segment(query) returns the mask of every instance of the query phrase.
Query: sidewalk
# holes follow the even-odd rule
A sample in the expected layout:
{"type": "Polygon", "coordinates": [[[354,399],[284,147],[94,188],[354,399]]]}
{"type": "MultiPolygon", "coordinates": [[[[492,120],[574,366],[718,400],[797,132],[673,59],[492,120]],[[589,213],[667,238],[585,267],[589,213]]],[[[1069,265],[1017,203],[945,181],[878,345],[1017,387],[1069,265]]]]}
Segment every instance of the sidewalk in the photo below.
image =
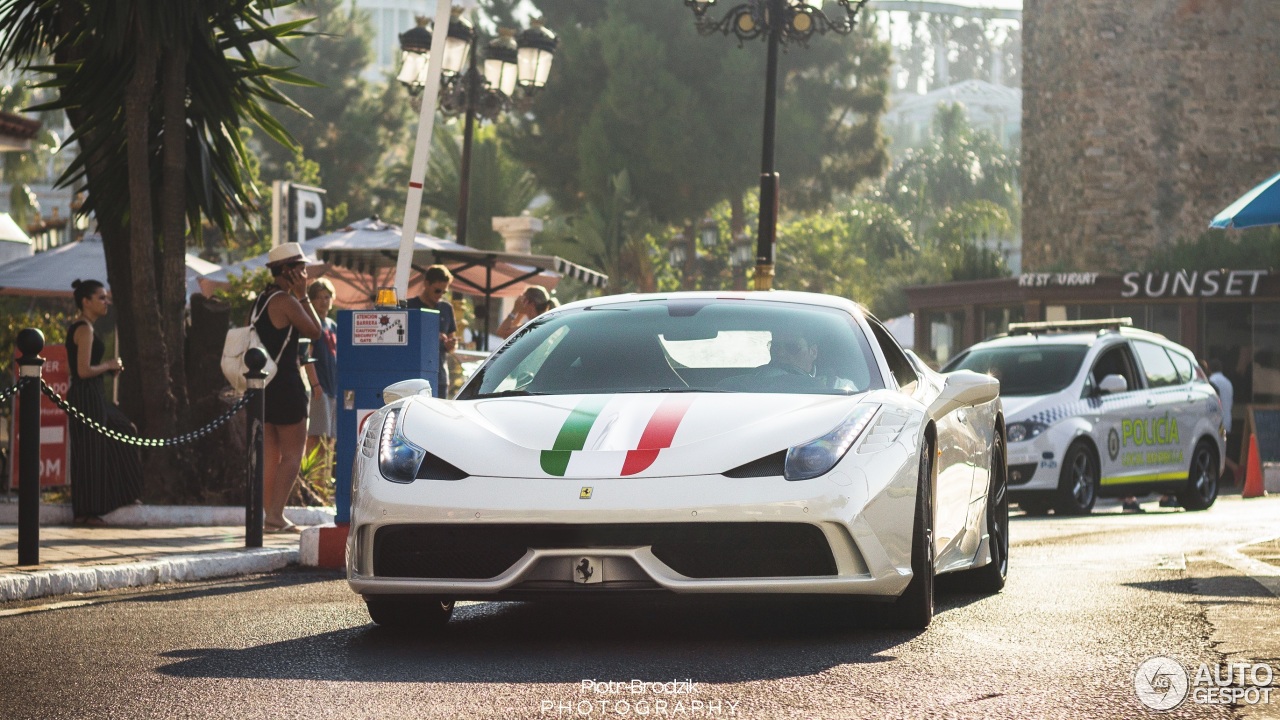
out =
{"type": "MultiPolygon", "coordinates": [[[[244,508],[160,506],[129,506],[107,516],[109,527],[87,527],[54,524],[67,508],[42,506],[38,566],[18,567],[18,537],[16,506],[0,502],[0,603],[57,595],[268,572],[300,562],[301,534],[264,534],[262,548],[244,547],[244,508]]],[[[300,526],[332,523],[333,512],[315,508],[289,508],[285,515],[300,526]]]]}

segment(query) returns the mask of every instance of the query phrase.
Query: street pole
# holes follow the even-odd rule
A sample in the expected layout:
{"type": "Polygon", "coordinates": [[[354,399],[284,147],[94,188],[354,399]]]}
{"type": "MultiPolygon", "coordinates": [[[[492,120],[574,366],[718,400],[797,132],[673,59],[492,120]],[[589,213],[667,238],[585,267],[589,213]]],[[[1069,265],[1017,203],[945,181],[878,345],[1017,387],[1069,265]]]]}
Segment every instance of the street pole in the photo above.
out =
{"type": "Polygon", "coordinates": [[[18,510],[18,566],[34,566],[39,564],[40,448],[41,386],[42,367],[45,361],[40,355],[44,345],[44,335],[37,329],[27,328],[19,332],[17,342],[21,355],[18,360],[20,380],[26,383],[19,391],[19,411],[18,426],[20,433],[18,452],[19,497],[18,510]]]}
{"type": "Polygon", "coordinates": [[[475,53],[473,49],[466,80],[467,86],[467,104],[465,114],[463,143],[460,167],[459,207],[457,222],[457,242],[462,245],[467,245],[467,232],[469,209],[469,196],[472,142],[476,112],[475,105],[479,91],[479,75],[475,67],[475,53]]]}
{"type": "Polygon", "coordinates": [[[775,19],[785,18],[785,0],[766,0],[769,4],[768,15],[771,20],[769,27],[766,74],[765,105],[759,203],[760,201],[756,265],[754,284],[755,290],[771,290],[774,271],[777,217],[779,206],[779,176],[775,169],[775,149],[778,53],[783,24],[775,19]]]}
{"type": "Polygon", "coordinates": [[[423,90],[418,127],[402,230],[402,236],[397,261],[394,283],[397,299],[402,301],[407,298],[414,243],[421,210],[421,201],[437,107],[442,68],[445,42],[451,15],[451,3],[446,0],[438,0],[428,65],[427,81],[423,90]]]}

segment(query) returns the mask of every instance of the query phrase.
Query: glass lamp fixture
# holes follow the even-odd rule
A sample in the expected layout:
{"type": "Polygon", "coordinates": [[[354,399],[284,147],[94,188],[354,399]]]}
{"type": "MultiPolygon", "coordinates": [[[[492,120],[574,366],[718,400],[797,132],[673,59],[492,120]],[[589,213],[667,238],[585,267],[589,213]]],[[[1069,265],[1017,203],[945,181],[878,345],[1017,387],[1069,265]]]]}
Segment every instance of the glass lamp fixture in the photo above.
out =
{"type": "Polygon", "coordinates": [[[462,73],[473,41],[475,37],[475,30],[472,24],[463,14],[463,8],[454,6],[445,43],[442,62],[443,72],[448,75],[458,75],[462,73]]]}
{"type": "Polygon", "coordinates": [[[546,84],[558,42],[556,35],[545,27],[540,19],[533,19],[529,28],[520,34],[518,41],[517,61],[518,67],[518,81],[521,86],[537,89],[541,88],[546,84]]]}
{"type": "Polygon", "coordinates": [[[719,228],[718,224],[713,218],[707,217],[702,222],[700,230],[700,237],[703,248],[713,248],[718,244],[719,236],[719,228]]]}
{"type": "Polygon", "coordinates": [[[509,97],[513,96],[517,87],[518,73],[518,47],[515,28],[499,27],[499,36],[489,43],[484,64],[484,76],[488,85],[509,97]]]}
{"type": "Polygon", "coordinates": [[[430,48],[432,40],[431,32],[426,28],[430,18],[424,16],[415,16],[416,26],[400,34],[399,38],[402,51],[401,68],[396,79],[407,87],[411,95],[418,95],[425,85],[430,48]]]}

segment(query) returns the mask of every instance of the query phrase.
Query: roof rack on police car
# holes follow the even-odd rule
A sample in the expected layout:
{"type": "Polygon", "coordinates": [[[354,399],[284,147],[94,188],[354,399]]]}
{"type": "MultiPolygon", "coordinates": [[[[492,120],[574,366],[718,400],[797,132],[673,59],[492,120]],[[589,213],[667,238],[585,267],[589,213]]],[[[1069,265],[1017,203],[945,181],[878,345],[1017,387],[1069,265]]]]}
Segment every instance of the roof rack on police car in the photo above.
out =
{"type": "Polygon", "coordinates": [[[1031,322],[1009,323],[1007,335],[1065,332],[1071,332],[1117,330],[1123,327],[1133,327],[1133,320],[1129,317],[1088,320],[1031,322]]]}

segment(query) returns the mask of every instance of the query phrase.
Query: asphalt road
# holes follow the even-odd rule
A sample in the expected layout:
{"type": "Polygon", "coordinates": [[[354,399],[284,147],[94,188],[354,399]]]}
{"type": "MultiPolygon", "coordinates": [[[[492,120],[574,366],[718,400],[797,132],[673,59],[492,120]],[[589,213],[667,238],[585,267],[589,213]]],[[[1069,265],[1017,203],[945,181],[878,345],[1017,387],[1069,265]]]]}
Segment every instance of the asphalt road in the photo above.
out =
{"type": "Polygon", "coordinates": [[[1234,661],[1280,665],[1276,595],[1243,575],[1235,545],[1280,535],[1280,498],[1226,499],[1206,513],[1099,514],[1089,518],[1014,518],[1010,582],[1003,593],[990,597],[944,592],[933,627],[922,633],[883,630],[863,620],[864,608],[778,601],[648,600],[589,605],[495,603],[461,605],[442,638],[432,640],[387,633],[370,624],[362,604],[337,575],[296,570],[254,578],[0,606],[0,713],[6,718],[858,718],[999,718],[1280,717],[1280,669],[1272,704],[1228,706],[1185,702],[1170,713],[1156,713],[1139,702],[1133,683],[1140,664],[1156,655],[1173,658],[1188,668],[1234,661]]]}

